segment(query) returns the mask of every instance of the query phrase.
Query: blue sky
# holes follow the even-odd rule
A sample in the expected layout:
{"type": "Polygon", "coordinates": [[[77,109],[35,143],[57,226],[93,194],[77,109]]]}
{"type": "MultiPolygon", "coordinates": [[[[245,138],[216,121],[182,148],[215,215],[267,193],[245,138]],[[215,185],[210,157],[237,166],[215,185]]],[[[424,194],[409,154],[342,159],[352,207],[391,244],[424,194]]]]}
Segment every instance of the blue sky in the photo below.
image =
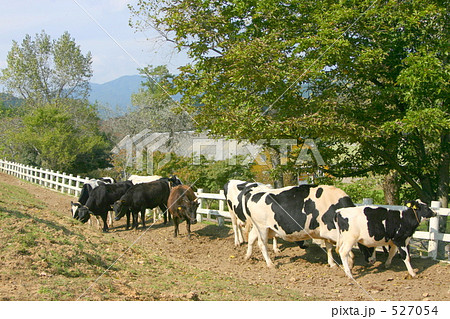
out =
{"type": "Polygon", "coordinates": [[[179,52],[161,38],[156,31],[136,32],[127,24],[131,16],[127,4],[135,4],[138,0],[20,0],[10,1],[0,0],[0,68],[5,68],[7,54],[11,48],[13,40],[21,43],[26,34],[33,36],[43,30],[53,39],[57,39],[67,30],[85,55],[89,50],[93,58],[93,69],[94,73],[91,81],[95,83],[103,83],[117,78],[121,76],[138,74],[137,68],[149,65],[167,65],[171,73],[178,73],[177,68],[187,63],[188,59],[184,52],[179,52]]]}

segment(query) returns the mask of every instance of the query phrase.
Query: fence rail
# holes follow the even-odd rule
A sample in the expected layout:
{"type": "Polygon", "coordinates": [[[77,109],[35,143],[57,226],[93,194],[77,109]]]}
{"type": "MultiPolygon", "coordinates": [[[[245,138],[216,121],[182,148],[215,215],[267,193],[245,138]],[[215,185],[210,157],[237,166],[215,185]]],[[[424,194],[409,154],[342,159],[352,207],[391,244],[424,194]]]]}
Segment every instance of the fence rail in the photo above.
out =
{"type": "MultiPolygon", "coordinates": [[[[64,193],[74,196],[79,196],[82,187],[84,183],[90,180],[88,177],[84,178],[70,174],[62,173],[40,168],[37,168],[0,159],[0,172],[6,173],[33,183],[64,193]]],[[[215,219],[219,225],[224,225],[224,218],[230,218],[230,214],[227,210],[226,199],[222,190],[219,194],[211,193],[204,193],[202,189],[198,189],[197,194],[200,204],[197,211],[199,220],[208,219],[210,220],[215,219]],[[218,201],[217,209],[210,208],[210,201],[218,201]]],[[[442,233],[439,232],[439,216],[450,216],[450,209],[446,208],[440,208],[438,201],[432,203],[431,207],[437,212],[438,216],[430,219],[428,231],[416,231],[413,236],[414,239],[419,239],[428,241],[428,256],[437,259],[438,245],[439,241],[450,242],[450,234],[442,233]]],[[[383,207],[400,210],[405,209],[405,206],[376,205],[383,207]]],[[[370,204],[370,201],[358,205],[370,204]]]]}

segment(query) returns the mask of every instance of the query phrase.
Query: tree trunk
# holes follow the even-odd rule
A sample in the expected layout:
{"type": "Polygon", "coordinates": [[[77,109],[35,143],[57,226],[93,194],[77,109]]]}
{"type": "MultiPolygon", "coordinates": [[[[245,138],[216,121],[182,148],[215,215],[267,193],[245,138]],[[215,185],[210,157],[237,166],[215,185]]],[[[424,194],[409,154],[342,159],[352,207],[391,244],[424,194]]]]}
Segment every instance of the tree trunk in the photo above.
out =
{"type": "Polygon", "coordinates": [[[441,137],[441,161],[439,167],[439,174],[438,189],[437,193],[438,199],[441,203],[441,207],[446,208],[448,207],[449,188],[450,160],[450,133],[444,133],[441,137]]]}
{"type": "MultiPolygon", "coordinates": [[[[450,162],[450,133],[445,132],[441,137],[441,161],[439,167],[439,174],[437,196],[441,204],[441,207],[446,208],[448,207],[449,188],[450,162]]],[[[447,222],[448,216],[439,216],[439,232],[443,233],[447,233],[447,222]]],[[[444,247],[446,243],[440,241],[438,244],[438,258],[444,258],[445,256],[444,247]]]]}
{"type": "Polygon", "coordinates": [[[385,202],[389,205],[399,205],[400,203],[399,192],[400,187],[399,182],[399,175],[397,171],[392,170],[387,174],[385,175],[382,187],[384,192],[385,202]]]}
{"type": "Polygon", "coordinates": [[[272,166],[273,178],[273,184],[274,188],[280,188],[284,186],[283,174],[280,166],[281,164],[280,156],[280,152],[276,149],[272,148],[270,148],[270,158],[272,166]]]}

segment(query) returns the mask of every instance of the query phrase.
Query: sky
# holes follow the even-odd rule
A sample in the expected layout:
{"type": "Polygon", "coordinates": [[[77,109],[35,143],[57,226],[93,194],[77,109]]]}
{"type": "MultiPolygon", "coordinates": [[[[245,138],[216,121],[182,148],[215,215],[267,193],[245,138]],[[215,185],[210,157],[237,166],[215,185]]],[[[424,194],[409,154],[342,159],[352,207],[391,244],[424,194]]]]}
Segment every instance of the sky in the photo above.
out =
{"type": "Polygon", "coordinates": [[[130,12],[126,4],[136,5],[137,0],[18,0],[12,1],[0,0],[0,69],[5,68],[7,55],[11,48],[13,39],[20,44],[27,34],[33,37],[43,30],[53,39],[58,39],[66,30],[80,47],[83,54],[91,51],[93,63],[93,76],[90,81],[101,84],[115,79],[121,76],[139,74],[137,69],[150,65],[166,65],[171,73],[177,74],[179,66],[187,64],[189,60],[185,52],[179,52],[169,43],[163,40],[155,30],[147,30],[143,32],[138,32],[129,26],[130,12]]]}

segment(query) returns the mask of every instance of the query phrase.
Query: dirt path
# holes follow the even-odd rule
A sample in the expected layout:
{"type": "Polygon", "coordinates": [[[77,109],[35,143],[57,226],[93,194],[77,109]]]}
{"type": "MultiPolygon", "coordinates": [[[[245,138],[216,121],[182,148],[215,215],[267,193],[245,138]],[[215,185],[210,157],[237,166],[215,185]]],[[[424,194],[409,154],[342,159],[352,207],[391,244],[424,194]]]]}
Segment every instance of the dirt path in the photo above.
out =
{"type": "MultiPolygon", "coordinates": [[[[184,222],[180,227],[181,236],[173,239],[173,226],[166,226],[159,222],[153,225],[148,220],[146,224],[151,226],[145,230],[125,231],[122,220],[112,228],[110,233],[102,235],[118,238],[145,251],[154,258],[162,256],[179,264],[205,272],[219,273],[230,280],[230,288],[223,291],[224,296],[232,296],[237,288],[233,285],[233,281],[244,281],[258,289],[258,286],[273,287],[273,300],[277,300],[277,295],[287,289],[306,300],[450,300],[450,265],[444,262],[439,263],[430,259],[412,258],[411,265],[418,271],[418,275],[412,279],[408,278],[405,265],[397,255],[394,259],[390,269],[385,269],[382,263],[387,258],[379,252],[375,265],[366,267],[360,254],[356,252],[355,266],[353,270],[356,281],[349,280],[340,267],[330,268],[327,264],[326,254],[319,246],[310,244],[309,249],[303,250],[291,243],[280,241],[281,253],[277,256],[270,252],[271,257],[277,266],[275,270],[268,269],[258,247],[254,247],[253,258],[249,261],[244,260],[246,245],[235,249],[232,231],[229,227],[220,227],[203,223],[192,226],[193,233],[190,241],[186,236],[184,222]]],[[[73,198],[17,179],[0,173],[0,181],[22,187],[45,203],[53,210],[70,215],[70,202],[73,198]]],[[[206,293],[200,286],[196,288],[198,294],[206,293]]],[[[338,255],[334,258],[339,261],[338,255]]]]}

